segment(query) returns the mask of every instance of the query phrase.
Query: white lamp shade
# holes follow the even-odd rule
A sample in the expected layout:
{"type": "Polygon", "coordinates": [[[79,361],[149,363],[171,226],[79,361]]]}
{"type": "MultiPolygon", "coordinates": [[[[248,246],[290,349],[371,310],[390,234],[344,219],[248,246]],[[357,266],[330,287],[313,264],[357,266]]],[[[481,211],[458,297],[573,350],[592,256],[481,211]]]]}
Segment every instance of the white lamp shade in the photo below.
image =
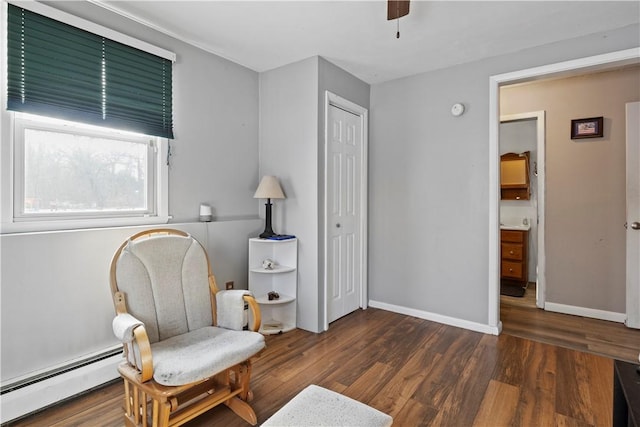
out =
{"type": "Polygon", "coordinates": [[[263,177],[254,195],[254,198],[271,199],[284,199],[285,196],[279,183],[277,178],[274,176],[263,176],[263,177]]]}

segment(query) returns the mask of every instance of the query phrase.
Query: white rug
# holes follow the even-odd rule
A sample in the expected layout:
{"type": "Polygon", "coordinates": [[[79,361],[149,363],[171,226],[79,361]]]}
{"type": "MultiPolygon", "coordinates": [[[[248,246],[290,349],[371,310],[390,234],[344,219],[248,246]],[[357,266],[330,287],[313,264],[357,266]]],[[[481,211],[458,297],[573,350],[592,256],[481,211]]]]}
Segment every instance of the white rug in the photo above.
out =
{"type": "Polygon", "coordinates": [[[314,426],[385,427],[391,426],[393,421],[392,417],[353,399],[315,385],[309,385],[265,422],[261,426],[274,427],[309,427],[314,426]]]}

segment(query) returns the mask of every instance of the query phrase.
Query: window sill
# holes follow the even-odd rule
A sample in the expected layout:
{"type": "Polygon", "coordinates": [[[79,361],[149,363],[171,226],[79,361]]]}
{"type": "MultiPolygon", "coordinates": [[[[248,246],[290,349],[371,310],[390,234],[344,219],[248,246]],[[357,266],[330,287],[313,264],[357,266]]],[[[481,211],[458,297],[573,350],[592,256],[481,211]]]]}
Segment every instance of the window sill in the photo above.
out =
{"type": "Polygon", "coordinates": [[[4,222],[0,224],[0,235],[37,232],[60,231],[65,231],[83,229],[103,228],[133,226],[153,225],[164,224],[168,223],[171,218],[170,216],[155,216],[151,217],[138,217],[116,218],[90,219],[63,220],[49,221],[4,222]]]}

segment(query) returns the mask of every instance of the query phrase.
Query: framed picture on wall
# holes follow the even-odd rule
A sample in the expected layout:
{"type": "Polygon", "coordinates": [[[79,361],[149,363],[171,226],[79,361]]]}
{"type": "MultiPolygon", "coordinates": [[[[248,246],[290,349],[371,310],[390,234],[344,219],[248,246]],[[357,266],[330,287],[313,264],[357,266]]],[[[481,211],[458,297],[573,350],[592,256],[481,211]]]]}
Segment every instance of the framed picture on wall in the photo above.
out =
{"type": "Polygon", "coordinates": [[[571,139],[594,138],[603,137],[603,117],[595,117],[593,118],[575,119],[571,121],[571,139]]]}

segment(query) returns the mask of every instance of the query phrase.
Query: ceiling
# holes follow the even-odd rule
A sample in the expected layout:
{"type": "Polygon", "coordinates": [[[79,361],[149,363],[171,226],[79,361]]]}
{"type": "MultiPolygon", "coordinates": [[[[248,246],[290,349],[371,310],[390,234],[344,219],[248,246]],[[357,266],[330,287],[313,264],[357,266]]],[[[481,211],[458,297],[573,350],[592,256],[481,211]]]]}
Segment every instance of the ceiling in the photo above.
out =
{"type": "Polygon", "coordinates": [[[541,1],[412,1],[409,15],[399,20],[400,38],[396,38],[397,21],[386,21],[386,1],[305,1],[159,1],[89,0],[97,4],[141,22],[172,36],[259,72],[268,70],[317,55],[321,56],[368,83],[374,84],[423,72],[447,67],[593,33],[602,32],[640,23],[640,1],[611,2],[541,1]]]}

